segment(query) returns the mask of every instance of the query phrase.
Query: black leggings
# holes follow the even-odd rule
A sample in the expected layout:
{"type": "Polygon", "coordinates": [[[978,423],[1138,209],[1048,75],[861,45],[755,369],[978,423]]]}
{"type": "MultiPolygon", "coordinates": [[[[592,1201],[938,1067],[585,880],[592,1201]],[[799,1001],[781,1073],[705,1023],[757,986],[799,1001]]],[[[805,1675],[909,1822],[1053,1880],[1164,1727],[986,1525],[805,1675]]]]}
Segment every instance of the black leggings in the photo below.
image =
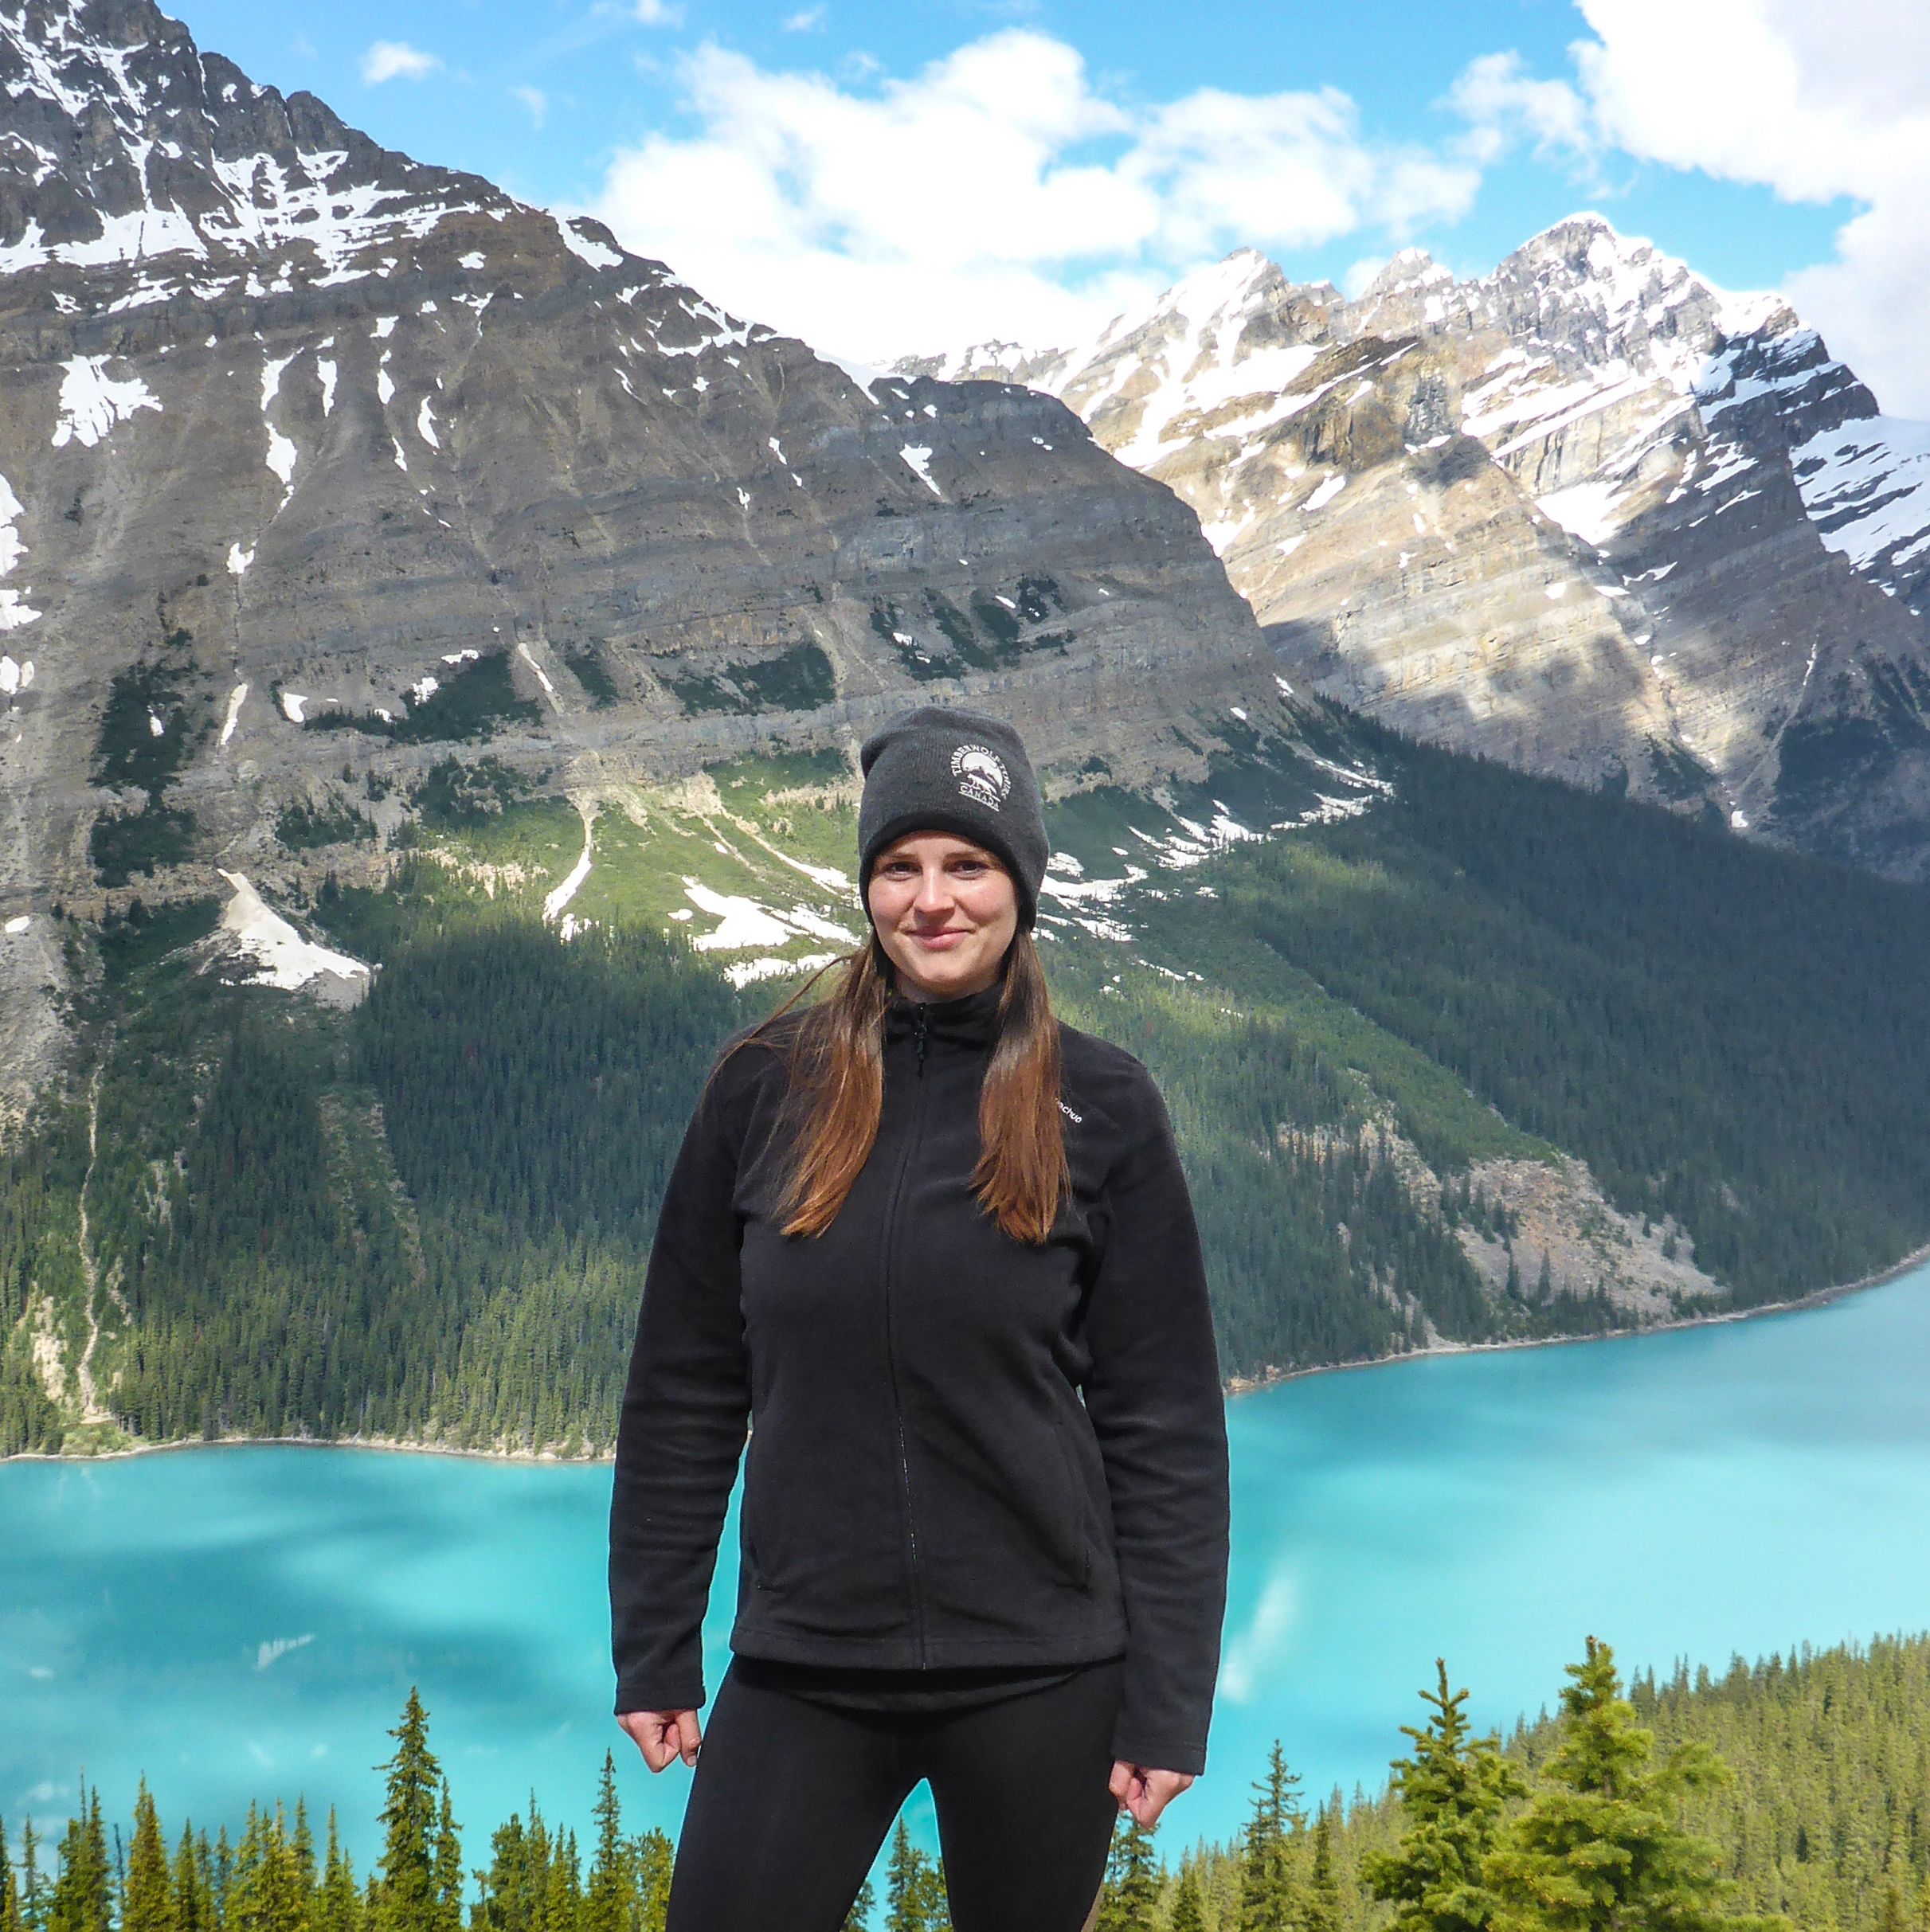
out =
{"type": "Polygon", "coordinates": [[[932,1786],[954,1932],[1080,1932],[1101,1885],[1118,1808],[1110,1790],[1111,1734],[1122,1694],[1124,1660],[1114,1658],[1056,1684],[963,1710],[914,1714],[834,1709],[724,1674],[705,1728],[676,1852],[666,1932],[838,1932],[904,1800],[922,1778],[932,1786]]]}

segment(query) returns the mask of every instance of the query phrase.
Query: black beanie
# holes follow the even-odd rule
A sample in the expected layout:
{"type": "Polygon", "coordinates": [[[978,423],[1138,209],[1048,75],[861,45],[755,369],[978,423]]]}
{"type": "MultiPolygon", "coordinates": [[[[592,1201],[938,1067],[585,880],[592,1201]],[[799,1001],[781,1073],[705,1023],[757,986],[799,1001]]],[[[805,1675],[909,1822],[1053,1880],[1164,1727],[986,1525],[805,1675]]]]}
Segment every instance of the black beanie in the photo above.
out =
{"type": "Polygon", "coordinates": [[[1012,725],[981,713],[927,706],[902,714],[874,732],[860,749],[864,784],[859,812],[859,893],[868,911],[867,883],[877,855],[894,840],[910,832],[948,831],[983,845],[1005,860],[1017,887],[1020,930],[1030,930],[1049,855],[1039,785],[1021,739],[1012,725]]]}

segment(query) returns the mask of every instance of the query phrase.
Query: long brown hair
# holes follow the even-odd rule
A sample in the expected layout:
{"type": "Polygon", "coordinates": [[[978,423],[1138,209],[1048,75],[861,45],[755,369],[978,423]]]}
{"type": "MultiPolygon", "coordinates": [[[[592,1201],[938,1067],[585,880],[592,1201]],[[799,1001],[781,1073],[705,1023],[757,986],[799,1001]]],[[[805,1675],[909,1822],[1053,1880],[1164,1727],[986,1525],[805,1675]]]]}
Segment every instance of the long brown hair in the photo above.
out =
{"type": "MultiPolygon", "coordinates": [[[[841,969],[828,995],[803,1010],[789,1043],[786,1114],[793,1130],[793,1157],[781,1209],[786,1235],[819,1235],[833,1222],[875,1144],[882,1108],[884,1019],[892,993],[888,960],[876,937],[819,969],[738,1043],[758,1042],[833,966],[841,969]]],[[[1035,1245],[1045,1242],[1070,1183],[1060,1114],[1061,1046],[1041,961],[1032,933],[1021,930],[1008,945],[998,1011],[997,1037],[982,1085],[979,1118],[981,1150],[971,1178],[975,1193],[1007,1235],[1035,1245]]]]}

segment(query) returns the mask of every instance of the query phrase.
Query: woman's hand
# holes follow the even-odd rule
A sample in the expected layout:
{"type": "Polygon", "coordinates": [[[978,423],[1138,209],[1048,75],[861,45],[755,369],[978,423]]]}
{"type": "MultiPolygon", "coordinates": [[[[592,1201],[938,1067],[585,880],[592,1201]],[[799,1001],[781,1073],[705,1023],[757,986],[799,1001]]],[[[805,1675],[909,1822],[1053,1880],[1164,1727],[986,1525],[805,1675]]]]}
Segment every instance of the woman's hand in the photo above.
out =
{"type": "Polygon", "coordinates": [[[1115,1760],[1108,1785],[1120,1805],[1130,1810],[1141,1828],[1152,1829],[1166,1805],[1194,1781],[1194,1775],[1141,1766],[1115,1760]]]}
{"type": "Polygon", "coordinates": [[[643,1711],[618,1714],[617,1723],[636,1743],[652,1772],[660,1772],[679,1756],[687,1765],[695,1765],[701,1742],[701,1731],[695,1709],[672,1711],[643,1711]]]}

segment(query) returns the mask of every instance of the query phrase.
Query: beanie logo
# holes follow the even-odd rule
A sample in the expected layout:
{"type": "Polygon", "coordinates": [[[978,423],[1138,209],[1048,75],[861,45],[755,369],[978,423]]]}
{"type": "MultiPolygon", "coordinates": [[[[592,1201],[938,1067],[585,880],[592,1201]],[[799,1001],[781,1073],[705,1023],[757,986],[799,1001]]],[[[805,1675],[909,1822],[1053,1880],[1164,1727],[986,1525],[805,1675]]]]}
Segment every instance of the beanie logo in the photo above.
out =
{"type": "Polygon", "coordinates": [[[965,742],[955,748],[950,765],[961,796],[994,811],[999,811],[1011,792],[1012,779],[1004,762],[988,747],[978,742],[965,742]]]}

